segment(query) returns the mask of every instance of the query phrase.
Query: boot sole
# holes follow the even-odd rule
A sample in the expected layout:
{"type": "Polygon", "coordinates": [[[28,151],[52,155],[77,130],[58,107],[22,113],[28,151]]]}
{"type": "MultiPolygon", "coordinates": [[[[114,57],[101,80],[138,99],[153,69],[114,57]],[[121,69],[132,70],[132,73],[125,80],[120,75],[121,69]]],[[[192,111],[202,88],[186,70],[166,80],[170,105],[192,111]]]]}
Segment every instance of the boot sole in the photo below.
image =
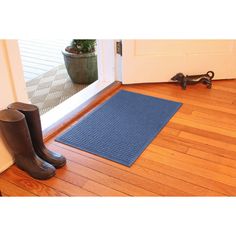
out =
{"type": "Polygon", "coordinates": [[[62,167],[65,166],[66,162],[67,161],[63,162],[62,164],[58,165],[50,164],[52,165],[57,169],[62,167]]]}

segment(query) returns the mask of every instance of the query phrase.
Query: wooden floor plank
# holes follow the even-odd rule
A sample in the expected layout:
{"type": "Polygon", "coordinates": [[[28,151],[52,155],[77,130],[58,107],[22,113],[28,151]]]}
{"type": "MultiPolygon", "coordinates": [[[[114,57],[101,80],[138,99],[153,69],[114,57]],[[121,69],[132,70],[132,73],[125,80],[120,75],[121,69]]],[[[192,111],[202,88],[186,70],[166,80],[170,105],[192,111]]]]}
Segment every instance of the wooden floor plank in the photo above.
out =
{"type": "MultiPolygon", "coordinates": [[[[220,134],[214,131],[210,131],[203,129],[200,128],[202,127],[196,126],[194,127],[183,124],[175,123],[173,119],[172,121],[170,121],[166,127],[169,129],[173,129],[178,130],[175,132],[179,131],[178,135],[176,136],[178,137],[180,136],[180,132],[182,132],[182,131],[196,135],[202,136],[206,138],[209,138],[215,140],[219,140],[225,143],[229,143],[235,145],[236,143],[236,139],[232,137],[222,134],[220,134]]],[[[165,133],[167,134],[166,131],[165,133]]],[[[162,134],[164,134],[163,132],[162,134]]]]}
{"type": "Polygon", "coordinates": [[[14,166],[14,167],[11,168],[15,171],[6,171],[2,176],[3,179],[7,180],[21,188],[27,191],[31,192],[36,195],[45,196],[67,196],[61,192],[57,191],[54,189],[47,186],[43,184],[38,181],[33,180],[32,178],[25,174],[20,170],[14,166]]]}
{"type": "Polygon", "coordinates": [[[206,189],[206,194],[200,194],[197,196],[209,196],[208,194],[208,190],[215,192],[216,196],[220,193],[221,196],[227,195],[232,196],[236,196],[236,190],[234,187],[228,186],[219,182],[192,173],[186,169],[181,169],[174,165],[174,166],[163,164],[162,161],[157,158],[156,158],[155,162],[152,158],[152,160],[145,158],[139,158],[136,163],[141,166],[143,166],[153,170],[158,171],[179,179],[184,180],[187,182],[192,183],[197,186],[200,186],[206,189]]]}
{"type": "MultiPolygon", "coordinates": [[[[171,84],[146,84],[122,86],[121,89],[176,101],[183,102],[182,106],[176,114],[151,143],[130,168],[97,156],[54,141],[54,136],[47,141],[47,146],[52,150],[57,151],[65,155],[68,163],[63,168],[58,169],[54,178],[44,181],[34,180],[25,173],[14,166],[0,175],[0,188],[5,196],[126,196],[236,196],[236,104],[236,80],[213,81],[213,88],[210,90],[201,85],[188,87],[185,92],[178,86],[171,84]]],[[[57,136],[78,121],[74,120],[57,133],[57,136]]],[[[111,94],[97,105],[109,98],[111,94]]],[[[36,44],[32,43],[29,48],[36,44]]]]}
{"type": "Polygon", "coordinates": [[[96,169],[97,170],[95,170],[91,168],[85,166],[87,165],[80,165],[81,161],[77,161],[79,156],[80,157],[82,156],[77,153],[72,152],[68,152],[68,149],[61,149],[61,148],[54,145],[53,146],[49,145],[50,149],[58,152],[58,151],[67,156],[67,164],[64,168],[57,170],[57,172],[60,177],[60,178],[64,179],[68,181],[76,181],[82,176],[97,183],[104,185],[127,195],[136,196],[154,196],[159,194],[155,193],[154,193],[137,186],[121,180],[109,175],[107,175],[103,173],[96,169]],[[72,174],[73,175],[73,179],[71,179],[72,174]],[[72,162],[68,161],[71,160],[72,162]]]}
{"type": "MultiPolygon", "coordinates": [[[[203,117],[195,116],[195,113],[194,113],[190,115],[183,114],[180,112],[178,113],[177,113],[173,120],[175,120],[175,118],[179,118],[185,120],[185,123],[186,125],[186,121],[191,121],[199,123],[203,123],[204,125],[211,126],[214,128],[220,128],[224,130],[231,131],[232,131],[233,137],[235,137],[236,130],[236,126],[235,124],[231,124],[227,123],[221,121],[221,119],[217,120],[218,119],[212,120],[207,118],[209,117],[203,117]]],[[[211,131],[209,128],[208,131],[211,131]]]]}
{"type": "Polygon", "coordinates": [[[223,91],[236,94],[236,86],[232,87],[227,87],[223,85],[217,84],[215,84],[214,87],[215,90],[219,91],[223,91]]]}
{"type": "MultiPolygon", "coordinates": [[[[106,159],[99,157],[95,155],[86,153],[86,156],[82,154],[86,152],[80,153],[82,152],[78,150],[77,149],[75,153],[71,151],[63,152],[64,149],[70,150],[70,148],[65,148],[59,147],[63,144],[58,144],[58,146],[56,145],[52,145],[50,146],[52,150],[66,154],[66,152],[69,159],[75,162],[82,164],[82,160],[87,161],[91,159],[104,163],[108,165],[112,165],[111,168],[115,167],[125,171],[128,172],[132,173],[141,177],[146,178],[152,180],[156,179],[155,180],[160,183],[167,185],[167,186],[179,189],[181,191],[186,191],[188,195],[194,195],[198,192],[197,196],[198,195],[209,192],[207,193],[210,195],[217,195],[217,193],[203,189],[203,188],[186,182],[163,174],[159,172],[155,172],[150,169],[146,168],[141,168],[137,165],[133,165],[131,168],[127,167],[124,166],[117,163],[114,163],[106,159]]],[[[102,165],[101,163],[99,164],[102,165]]]]}
{"type": "MultiPolygon", "coordinates": [[[[158,135],[159,139],[154,139],[152,144],[156,144],[165,147],[175,150],[185,153],[188,151],[188,148],[195,148],[199,150],[206,151],[207,149],[207,152],[215,154],[219,154],[225,157],[235,160],[235,151],[233,151],[219,147],[215,145],[211,145],[211,143],[206,143],[200,139],[201,140],[195,139],[195,140],[184,138],[179,136],[174,138],[170,136],[158,135]]],[[[219,140],[215,140],[216,142],[219,140]]]]}
{"type": "Polygon", "coordinates": [[[186,114],[192,114],[195,112],[199,112],[204,114],[206,118],[215,120],[219,120],[219,117],[223,118],[222,122],[224,122],[224,119],[231,123],[236,121],[236,117],[235,114],[230,113],[225,111],[220,110],[216,110],[204,107],[204,104],[198,105],[188,104],[184,103],[182,107],[181,107],[179,111],[183,112],[184,110],[186,114]],[[188,113],[185,111],[186,109],[188,112],[188,113]]]}
{"type": "Polygon", "coordinates": [[[192,141],[196,141],[204,144],[208,144],[208,143],[212,146],[224,149],[231,151],[236,154],[236,145],[234,144],[229,143],[222,141],[216,140],[212,138],[208,138],[203,136],[190,133],[183,131],[182,130],[178,136],[181,138],[187,139],[192,141]]]}
{"type": "Polygon", "coordinates": [[[11,196],[15,197],[26,196],[34,196],[36,195],[32,193],[8,181],[1,177],[0,180],[0,188],[3,196],[11,196]]]}
{"type": "Polygon", "coordinates": [[[198,127],[200,129],[207,131],[214,132],[218,134],[225,135],[232,138],[236,138],[236,132],[234,130],[230,130],[223,128],[215,127],[208,125],[204,123],[202,124],[196,121],[193,121],[189,119],[187,123],[186,120],[181,118],[175,117],[170,121],[181,125],[184,124],[186,126],[196,128],[194,127],[198,127]]]}
{"type": "Polygon", "coordinates": [[[167,94],[157,90],[158,91],[153,90],[149,91],[145,90],[145,88],[139,87],[133,87],[130,85],[131,86],[123,87],[124,90],[134,92],[140,93],[146,95],[152,96],[154,97],[158,97],[170,100],[175,100],[173,101],[181,102],[185,104],[197,106],[202,106],[208,109],[211,109],[217,111],[221,111],[235,115],[236,115],[236,112],[235,105],[231,104],[227,104],[223,103],[219,104],[218,102],[214,102],[214,105],[213,103],[209,98],[208,102],[207,99],[200,101],[197,99],[186,96],[180,96],[176,94],[167,94]]]}
{"type": "Polygon", "coordinates": [[[231,167],[236,168],[236,160],[235,160],[221,156],[219,153],[219,155],[206,152],[206,151],[199,150],[194,148],[189,148],[187,152],[187,154],[200,158],[211,161],[215,163],[216,163],[227,166],[231,167]]]}
{"type": "Polygon", "coordinates": [[[157,153],[159,155],[164,155],[165,157],[167,156],[176,160],[180,161],[184,163],[188,163],[193,165],[194,166],[202,168],[207,169],[214,172],[233,177],[233,178],[236,177],[236,172],[235,168],[220,164],[212,162],[208,160],[203,159],[189,155],[189,153],[183,153],[158,146],[159,145],[150,144],[148,148],[146,150],[157,153]]]}
{"type": "MultiPolygon", "coordinates": [[[[155,91],[159,93],[160,92],[163,94],[174,96],[185,99],[184,98],[197,100],[203,103],[210,104],[218,104],[231,107],[232,103],[232,101],[236,98],[236,94],[228,92],[222,92],[220,93],[213,89],[207,89],[199,84],[194,87],[189,86],[188,89],[181,93],[178,89],[172,90],[171,91],[170,86],[177,86],[173,84],[168,84],[166,83],[158,89],[158,91],[154,90],[148,85],[146,84],[142,85],[142,88],[145,88],[146,91],[150,91],[151,92],[155,91]],[[209,99],[211,99],[206,101],[206,97],[207,95],[209,99]],[[197,88],[198,92],[194,94],[194,90],[195,92],[197,88]]],[[[138,89],[141,86],[137,85],[136,85],[138,89]]],[[[135,85],[133,86],[131,87],[135,87],[135,85]]],[[[179,89],[181,89],[180,86],[179,89]]]]}
{"type": "Polygon", "coordinates": [[[220,113],[220,119],[215,117],[218,114],[213,115],[208,112],[209,113],[205,112],[205,113],[202,111],[193,111],[192,113],[195,117],[204,118],[208,120],[214,121],[218,120],[223,123],[234,125],[236,121],[236,119],[233,117],[229,117],[229,115],[227,114],[220,113]]]}
{"type": "MultiPolygon", "coordinates": [[[[49,188],[53,188],[56,192],[62,193],[62,195],[77,196],[95,196],[96,194],[92,192],[88,191],[77,185],[74,185],[66,181],[57,178],[57,174],[55,177],[48,180],[37,180],[37,183],[40,185],[45,185],[49,187],[49,188]]],[[[11,167],[13,168],[15,173],[25,178],[29,179],[29,181],[35,183],[34,179],[29,176],[24,172],[20,170],[15,166],[11,167]]]]}
{"type": "MultiPolygon", "coordinates": [[[[94,181],[87,178],[86,178],[86,182],[83,184],[83,188],[87,190],[95,193],[100,196],[130,196],[127,194],[109,187],[94,181]]],[[[80,179],[83,178],[85,179],[85,177],[82,176],[77,173],[72,172],[67,170],[61,169],[57,171],[59,175],[59,178],[78,186],[80,186],[80,179]]]]}
{"type": "Polygon", "coordinates": [[[206,168],[197,167],[197,166],[188,162],[184,162],[179,159],[171,157],[167,155],[161,155],[154,152],[148,151],[147,151],[143,153],[142,157],[151,160],[163,163],[163,164],[178,168],[184,171],[187,171],[192,173],[209,179],[214,180],[223,184],[225,184],[231,186],[231,187],[236,189],[236,183],[235,178],[210,170],[206,168]]]}
{"type": "MultiPolygon", "coordinates": [[[[153,181],[150,177],[150,179],[142,177],[132,172],[131,172],[129,168],[126,168],[126,170],[115,167],[117,166],[106,164],[95,159],[86,157],[80,154],[80,158],[77,158],[78,154],[77,152],[72,153],[72,152],[65,151],[65,149],[60,149],[60,152],[67,156],[68,156],[71,160],[72,156],[74,161],[68,161],[67,166],[67,168],[71,171],[76,172],[78,171],[77,167],[77,163],[86,167],[88,167],[94,170],[97,170],[107,175],[120,180],[125,181],[131,184],[160,195],[180,195],[184,196],[187,195],[184,191],[180,190],[173,186],[171,187],[157,181],[153,181]]],[[[53,150],[58,151],[58,148],[53,148],[53,150]]]]}

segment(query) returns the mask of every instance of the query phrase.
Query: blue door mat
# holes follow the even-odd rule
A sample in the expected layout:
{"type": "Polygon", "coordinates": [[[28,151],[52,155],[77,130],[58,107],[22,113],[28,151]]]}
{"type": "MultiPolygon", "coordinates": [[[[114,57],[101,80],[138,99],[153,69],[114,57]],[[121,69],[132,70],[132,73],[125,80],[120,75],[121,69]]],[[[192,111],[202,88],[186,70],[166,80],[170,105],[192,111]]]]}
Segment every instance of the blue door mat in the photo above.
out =
{"type": "Polygon", "coordinates": [[[108,100],[99,106],[93,111],[80,120],[63,134],[56,138],[56,141],[105,158],[117,162],[126,166],[131,166],[140,155],[182,105],[181,103],[153,97],[139,94],[122,90],[121,90],[108,100]]]}

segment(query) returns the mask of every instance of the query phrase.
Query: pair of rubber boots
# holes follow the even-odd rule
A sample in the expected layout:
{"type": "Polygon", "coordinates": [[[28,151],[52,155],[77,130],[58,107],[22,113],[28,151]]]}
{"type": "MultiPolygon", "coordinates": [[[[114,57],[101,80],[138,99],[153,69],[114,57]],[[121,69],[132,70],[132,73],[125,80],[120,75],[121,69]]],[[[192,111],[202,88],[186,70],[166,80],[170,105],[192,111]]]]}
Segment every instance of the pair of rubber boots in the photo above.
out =
{"type": "Polygon", "coordinates": [[[9,150],[15,160],[16,165],[21,169],[28,173],[31,177],[38,179],[48,179],[55,175],[55,168],[59,168],[65,165],[66,161],[65,157],[58,153],[51,151],[45,147],[43,140],[40,117],[38,107],[34,105],[18,102],[10,104],[6,109],[0,111],[0,127],[2,135],[9,150]]]}

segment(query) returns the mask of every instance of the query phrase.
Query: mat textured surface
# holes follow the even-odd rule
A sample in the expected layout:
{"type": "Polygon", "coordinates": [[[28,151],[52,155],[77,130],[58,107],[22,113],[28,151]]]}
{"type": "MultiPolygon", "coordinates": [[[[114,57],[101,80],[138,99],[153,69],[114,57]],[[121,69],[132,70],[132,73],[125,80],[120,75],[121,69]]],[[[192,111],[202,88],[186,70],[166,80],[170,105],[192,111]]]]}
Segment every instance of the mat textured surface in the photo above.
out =
{"type": "Polygon", "coordinates": [[[180,103],[139,94],[122,90],[119,91],[119,92],[79,121],[64,133],[55,139],[57,141],[71,146],[100,156],[127,166],[131,166],[144,150],[178,110],[182,104],[180,103]]]}
{"type": "Polygon", "coordinates": [[[42,115],[67,99],[83,89],[89,85],[85,84],[76,84],[71,81],[64,65],[61,65],[33,79],[26,82],[26,85],[29,98],[32,104],[39,106],[40,115],[42,115]]]}

